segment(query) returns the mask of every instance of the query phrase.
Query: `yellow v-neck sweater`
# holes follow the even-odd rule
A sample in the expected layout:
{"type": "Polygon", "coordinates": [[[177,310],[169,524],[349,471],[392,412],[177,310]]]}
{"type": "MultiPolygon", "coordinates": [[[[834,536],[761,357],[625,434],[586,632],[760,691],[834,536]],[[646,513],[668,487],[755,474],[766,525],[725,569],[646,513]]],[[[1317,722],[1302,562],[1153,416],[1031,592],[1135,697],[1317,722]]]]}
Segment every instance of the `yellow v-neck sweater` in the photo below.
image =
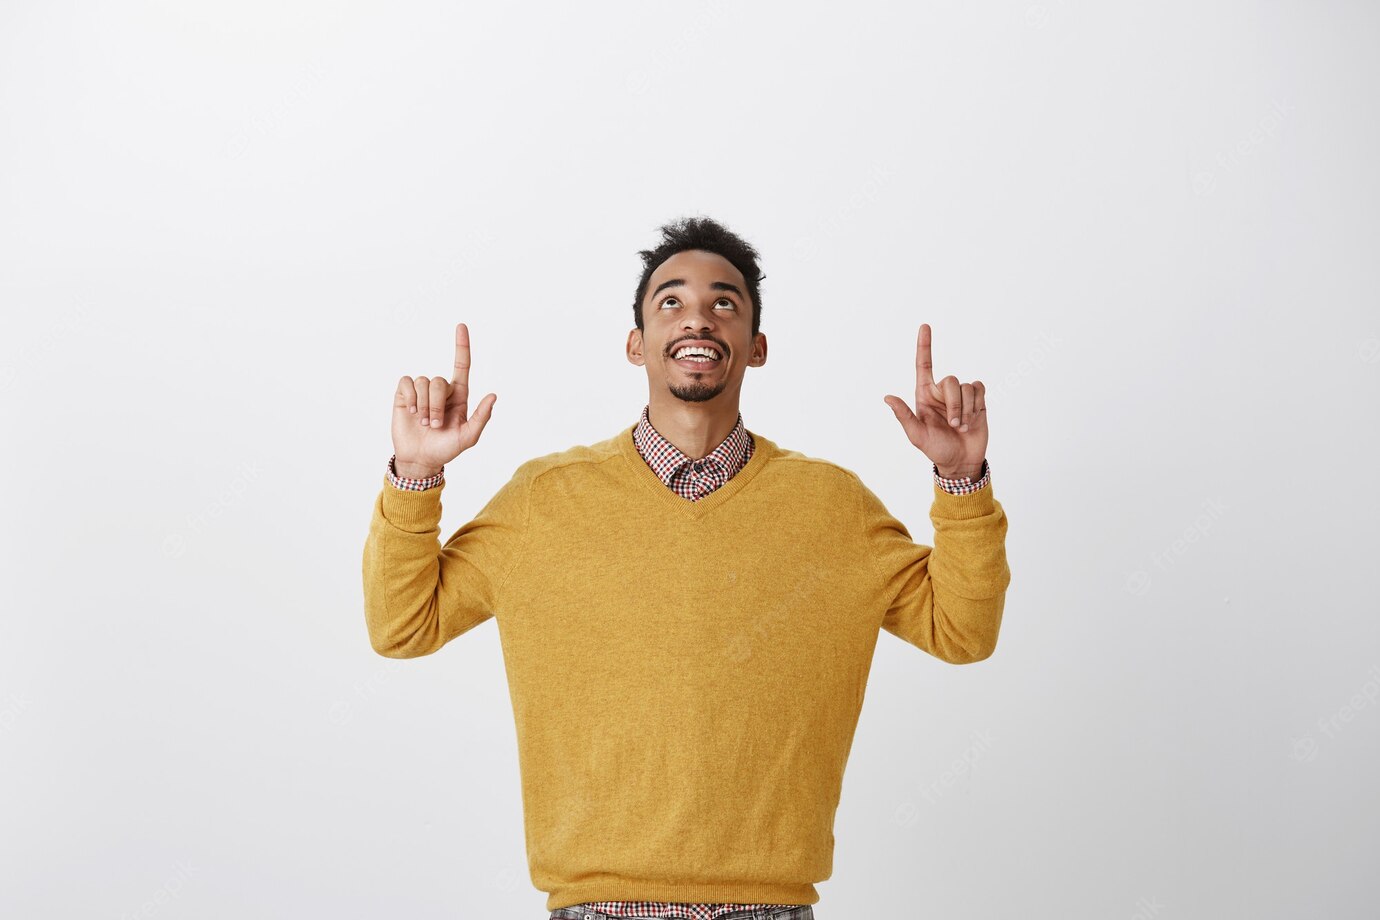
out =
{"type": "Polygon", "coordinates": [[[375,503],[363,559],[364,612],[373,649],[396,659],[427,655],[491,617],[497,622],[516,725],[526,841],[532,883],[547,894],[547,910],[595,900],[813,904],[832,871],[834,816],[880,628],[944,661],[970,664],[994,651],[1010,574],[1004,548],[1007,520],[989,485],[969,495],[950,495],[931,481],[928,460],[916,453],[916,477],[933,487],[934,548],[919,544],[850,469],[779,446],[754,431],[757,448],[746,466],[721,487],[694,503],[667,489],[636,451],[630,426],[612,438],[525,461],[476,516],[440,545],[441,487],[412,493],[385,483],[375,503]]]}

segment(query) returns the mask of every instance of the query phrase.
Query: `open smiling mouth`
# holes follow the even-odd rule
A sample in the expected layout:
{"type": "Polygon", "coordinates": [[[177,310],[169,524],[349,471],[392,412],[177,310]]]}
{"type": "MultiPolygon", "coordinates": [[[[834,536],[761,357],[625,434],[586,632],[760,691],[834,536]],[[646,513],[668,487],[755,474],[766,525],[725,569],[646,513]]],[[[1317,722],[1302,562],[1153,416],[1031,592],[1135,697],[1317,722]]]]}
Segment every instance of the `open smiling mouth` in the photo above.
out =
{"type": "Polygon", "coordinates": [[[705,347],[694,346],[675,350],[673,354],[673,363],[689,371],[697,371],[701,372],[716,368],[722,363],[722,357],[719,350],[705,347]]]}

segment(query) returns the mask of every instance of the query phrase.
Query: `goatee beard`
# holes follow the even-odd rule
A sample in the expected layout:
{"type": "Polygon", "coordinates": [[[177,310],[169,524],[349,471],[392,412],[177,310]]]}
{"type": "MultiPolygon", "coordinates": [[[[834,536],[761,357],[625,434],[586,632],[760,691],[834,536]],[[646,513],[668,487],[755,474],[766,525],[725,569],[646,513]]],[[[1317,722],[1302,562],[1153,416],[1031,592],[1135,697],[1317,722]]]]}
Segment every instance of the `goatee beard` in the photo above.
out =
{"type": "Polygon", "coordinates": [[[726,382],[721,380],[716,386],[702,383],[694,383],[682,385],[673,384],[669,388],[670,393],[678,399],[687,402],[705,402],[715,397],[725,389],[726,382]]]}

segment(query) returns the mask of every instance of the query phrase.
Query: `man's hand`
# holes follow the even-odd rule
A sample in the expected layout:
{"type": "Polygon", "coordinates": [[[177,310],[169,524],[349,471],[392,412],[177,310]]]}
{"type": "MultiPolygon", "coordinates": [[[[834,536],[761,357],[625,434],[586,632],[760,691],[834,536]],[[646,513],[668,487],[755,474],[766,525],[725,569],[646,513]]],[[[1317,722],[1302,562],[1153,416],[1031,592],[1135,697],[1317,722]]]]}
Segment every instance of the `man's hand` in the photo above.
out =
{"type": "Polygon", "coordinates": [[[497,394],[490,393],[481,401],[472,418],[468,414],[470,354],[468,330],[463,322],[456,329],[453,383],[442,377],[402,377],[395,390],[391,428],[397,475],[409,478],[424,478],[440,472],[443,466],[476,443],[490,417],[497,394]]]}
{"type": "Polygon", "coordinates": [[[891,394],[885,397],[912,444],[926,454],[945,478],[970,476],[975,479],[980,475],[989,437],[985,409],[985,386],[979,381],[960,384],[957,377],[950,375],[936,383],[932,372],[931,331],[928,324],[921,324],[917,340],[915,406],[913,413],[904,400],[891,394]]]}

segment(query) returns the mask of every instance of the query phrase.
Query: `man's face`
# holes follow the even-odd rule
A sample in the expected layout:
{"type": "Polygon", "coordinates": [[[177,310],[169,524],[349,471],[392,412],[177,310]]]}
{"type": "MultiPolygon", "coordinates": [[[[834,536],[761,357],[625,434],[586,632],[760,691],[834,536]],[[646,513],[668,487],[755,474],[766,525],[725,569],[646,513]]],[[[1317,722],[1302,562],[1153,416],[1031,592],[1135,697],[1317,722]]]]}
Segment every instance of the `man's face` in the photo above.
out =
{"type": "Polygon", "coordinates": [[[642,305],[643,330],[633,329],[629,335],[626,352],[631,363],[646,367],[651,387],[664,386],[677,399],[689,402],[707,402],[727,390],[738,394],[746,368],[766,362],[766,337],[763,333],[752,334],[752,310],[743,276],[729,261],[714,253],[698,250],[687,250],[671,256],[652,273],[642,305]],[[677,360],[676,354],[688,346],[710,347],[718,356],[705,361],[703,352],[677,360]]]}

